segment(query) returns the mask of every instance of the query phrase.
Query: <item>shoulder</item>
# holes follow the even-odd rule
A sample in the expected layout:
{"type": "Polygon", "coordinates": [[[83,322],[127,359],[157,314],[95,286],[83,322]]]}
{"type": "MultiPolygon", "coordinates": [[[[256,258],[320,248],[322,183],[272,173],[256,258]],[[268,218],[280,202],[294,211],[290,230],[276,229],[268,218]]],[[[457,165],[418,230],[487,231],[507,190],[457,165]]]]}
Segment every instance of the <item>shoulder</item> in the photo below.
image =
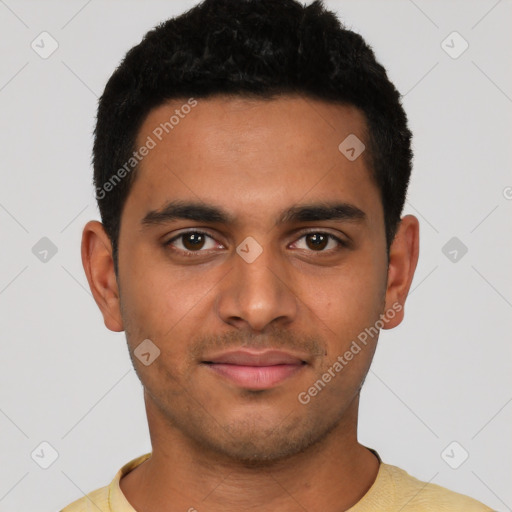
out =
{"type": "Polygon", "coordinates": [[[110,509],[108,501],[109,490],[109,486],[105,486],[89,493],[73,502],[60,511],[61,512],[110,512],[110,509]]]}
{"type": "Polygon", "coordinates": [[[410,475],[405,471],[397,467],[383,463],[381,469],[386,474],[389,485],[392,489],[397,505],[401,506],[404,512],[410,511],[433,512],[492,512],[492,509],[478,501],[468,496],[455,492],[436,484],[421,481],[410,475]]]}
{"type": "Polygon", "coordinates": [[[128,462],[119,470],[110,484],[104,487],[95,490],[73,502],[59,512],[111,512],[113,509],[116,512],[135,512],[126,499],[121,490],[119,485],[121,478],[146,460],[151,456],[151,451],[138,457],[128,462]]]}

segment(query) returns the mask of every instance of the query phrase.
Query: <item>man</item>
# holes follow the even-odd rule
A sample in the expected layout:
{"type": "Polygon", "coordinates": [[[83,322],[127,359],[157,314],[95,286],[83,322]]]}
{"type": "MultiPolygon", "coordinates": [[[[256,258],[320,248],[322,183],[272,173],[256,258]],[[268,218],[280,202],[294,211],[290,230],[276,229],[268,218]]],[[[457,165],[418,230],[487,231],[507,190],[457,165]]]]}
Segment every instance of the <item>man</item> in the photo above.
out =
{"type": "Polygon", "coordinates": [[[92,510],[123,512],[230,511],[253,509],[260,511],[491,511],[472,498],[421,481],[382,461],[377,452],[357,442],[359,394],[372,359],[380,330],[396,327],[404,317],[404,306],[419,256],[419,225],[414,215],[401,216],[411,170],[411,135],[398,93],[362,38],[344,27],[319,1],[305,7],[293,0],[208,0],[156,28],[131,50],[109,80],[99,105],[94,147],[94,178],[102,222],[90,221],[83,231],[82,257],[90,288],[110,331],[125,331],[133,365],[142,383],[153,451],[126,464],[107,487],[95,491],[64,508],[65,512],[92,510]]]}

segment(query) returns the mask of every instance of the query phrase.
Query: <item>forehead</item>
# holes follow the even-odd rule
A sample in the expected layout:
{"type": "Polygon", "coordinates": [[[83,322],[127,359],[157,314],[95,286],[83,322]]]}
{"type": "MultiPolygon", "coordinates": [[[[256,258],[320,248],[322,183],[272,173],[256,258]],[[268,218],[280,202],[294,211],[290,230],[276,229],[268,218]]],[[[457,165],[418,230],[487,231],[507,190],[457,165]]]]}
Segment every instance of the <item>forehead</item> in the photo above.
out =
{"type": "Polygon", "coordinates": [[[366,138],[366,125],[364,115],[355,107],[330,103],[303,97],[282,97],[271,100],[225,97],[192,100],[188,98],[171,101],[152,110],[139,130],[136,147],[151,146],[138,165],[137,176],[127,201],[143,215],[145,211],[158,208],[174,198],[228,205],[233,212],[251,211],[254,219],[263,217],[274,204],[278,210],[300,201],[341,199],[370,208],[378,193],[368,170],[364,150],[359,158],[350,161],[339,148],[345,140],[365,142],[366,138]]]}

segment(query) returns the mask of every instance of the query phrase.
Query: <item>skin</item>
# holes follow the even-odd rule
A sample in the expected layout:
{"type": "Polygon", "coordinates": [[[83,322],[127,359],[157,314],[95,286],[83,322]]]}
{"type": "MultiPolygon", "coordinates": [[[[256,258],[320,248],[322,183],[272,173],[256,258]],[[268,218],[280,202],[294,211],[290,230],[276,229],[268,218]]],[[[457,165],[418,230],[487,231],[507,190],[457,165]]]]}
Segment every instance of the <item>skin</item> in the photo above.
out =
{"type": "MultiPolygon", "coordinates": [[[[387,260],[383,210],[378,189],[370,175],[365,154],[350,162],[337,147],[351,132],[365,141],[365,118],[358,109],[300,97],[286,96],[270,101],[223,97],[204,99],[143,159],[122,213],[119,243],[119,277],[114,274],[111,245],[101,223],[91,220],[83,230],[82,257],[89,285],[109,330],[125,331],[132,361],[142,383],[152,445],[152,457],[120,480],[120,487],[137,512],[190,510],[237,511],[257,506],[259,511],[346,510],[359,501],[376,479],[379,466],[377,458],[357,440],[358,397],[376,347],[377,335],[307,404],[299,403],[298,394],[309,389],[361,333],[395,305],[403,306],[384,326],[392,329],[403,320],[404,306],[419,254],[419,221],[412,215],[403,216],[387,260]],[[271,388],[254,393],[222,378],[201,364],[212,352],[242,346],[273,347],[300,352],[308,362],[299,372],[271,388]],[[201,201],[221,207],[236,217],[235,224],[202,223],[183,219],[142,227],[141,218],[175,199],[201,201]],[[349,202],[367,214],[364,220],[313,221],[274,226],[281,211],[291,206],[320,200],[349,202]],[[163,244],[184,231],[197,228],[211,236],[192,258],[178,254],[178,250],[193,252],[188,238],[175,240],[175,250],[163,244]],[[235,250],[248,235],[254,238],[264,250],[256,260],[248,264],[235,250]],[[147,337],[157,345],[161,354],[147,367],[132,352],[147,337]],[[345,248],[332,241],[318,250],[304,235],[308,231],[328,233],[350,242],[345,248]]],[[[174,100],[151,111],[138,134],[138,146],[185,101],[174,100]]]]}

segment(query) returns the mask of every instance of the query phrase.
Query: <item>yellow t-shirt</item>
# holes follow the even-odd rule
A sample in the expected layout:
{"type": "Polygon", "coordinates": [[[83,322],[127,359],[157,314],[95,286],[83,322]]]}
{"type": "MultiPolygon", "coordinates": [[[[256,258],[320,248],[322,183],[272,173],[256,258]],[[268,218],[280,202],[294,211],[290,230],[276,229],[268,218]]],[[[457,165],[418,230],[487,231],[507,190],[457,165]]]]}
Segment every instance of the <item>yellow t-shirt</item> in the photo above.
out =
{"type": "MultiPolygon", "coordinates": [[[[435,484],[423,482],[411,476],[403,470],[397,467],[383,463],[377,453],[372,449],[379,459],[380,465],[376,480],[360,501],[345,512],[458,512],[494,512],[491,508],[474,499],[447,489],[435,484]]],[[[147,453],[129,462],[121,468],[108,486],[98,489],[75,501],[59,512],[136,512],[127,500],[120,488],[119,482],[123,476],[150,457],[152,453],[147,453]]]]}

